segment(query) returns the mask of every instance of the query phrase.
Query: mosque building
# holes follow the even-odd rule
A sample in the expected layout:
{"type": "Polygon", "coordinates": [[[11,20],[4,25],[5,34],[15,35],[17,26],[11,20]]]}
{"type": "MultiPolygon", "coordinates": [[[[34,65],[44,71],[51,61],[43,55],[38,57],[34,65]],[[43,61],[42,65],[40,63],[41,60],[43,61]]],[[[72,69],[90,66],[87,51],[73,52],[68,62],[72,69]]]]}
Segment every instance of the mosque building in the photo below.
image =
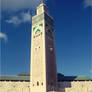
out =
{"type": "Polygon", "coordinates": [[[14,76],[0,76],[0,92],[92,92],[92,79],[84,76],[65,76],[59,73],[59,74],[57,73],[56,60],[56,50],[55,46],[54,29],[54,23],[53,19],[50,15],[48,9],[48,8],[44,3],[44,1],[42,1],[40,5],[37,8],[37,13],[36,15],[32,17],[32,28],[31,45],[31,66],[30,73],[22,73],[18,75],[14,76]]]}

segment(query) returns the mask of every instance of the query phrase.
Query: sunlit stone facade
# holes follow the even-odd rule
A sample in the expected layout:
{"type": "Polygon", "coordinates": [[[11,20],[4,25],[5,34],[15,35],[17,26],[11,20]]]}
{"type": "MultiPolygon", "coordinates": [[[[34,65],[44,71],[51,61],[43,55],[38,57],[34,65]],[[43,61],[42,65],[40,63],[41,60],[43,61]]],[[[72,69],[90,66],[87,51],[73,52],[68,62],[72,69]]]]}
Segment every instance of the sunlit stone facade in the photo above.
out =
{"type": "Polygon", "coordinates": [[[57,76],[56,59],[56,52],[55,47],[54,30],[54,24],[53,19],[49,14],[47,6],[43,3],[41,3],[37,8],[37,13],[36,15],[32,17],[32,28],[31,45],[31,75],[30,73],[31,77],[30,78],[31,82],[30,87],[31,85],[31,92],[47,92],[51,91],[56,92],[58,91],[57,80],[57,76]]]}
{"type": "Polygon", "coordinates": [[[0,81],[0,92],[30,92],[30,83],[28,82],[23,81],[25,82],[18,81],[14,82],[15,81],[0,81]]]}
{"type": "MultiPolygon", "coordinates": [[[[65,81],[63,82],[58,82],[59,92],[92,92],[92,81],[75,81],[69,82],[65,81]]],[[[26,81],[21,81],[23,82],[19,81],[15,81],[17,82],[11,81],[0,81],[0,92],[31,92],[30,89],[31,91],[30,86],[30,82],[26,81]]]]}

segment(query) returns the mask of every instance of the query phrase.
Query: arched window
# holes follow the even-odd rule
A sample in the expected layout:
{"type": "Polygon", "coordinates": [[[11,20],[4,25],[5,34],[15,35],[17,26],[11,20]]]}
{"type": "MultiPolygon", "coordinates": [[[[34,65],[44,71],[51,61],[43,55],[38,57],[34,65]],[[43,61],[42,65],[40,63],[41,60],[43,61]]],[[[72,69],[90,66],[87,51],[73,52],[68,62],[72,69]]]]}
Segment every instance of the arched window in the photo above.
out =
{"type": "Polygon", "coordinates": [[[39,82],[37,80],[37,86],[39,86],[39,82]]]}
{"type": "Polygon", "coordinates": [[[43,82],[41,84],[43,87],[43,82]]]}

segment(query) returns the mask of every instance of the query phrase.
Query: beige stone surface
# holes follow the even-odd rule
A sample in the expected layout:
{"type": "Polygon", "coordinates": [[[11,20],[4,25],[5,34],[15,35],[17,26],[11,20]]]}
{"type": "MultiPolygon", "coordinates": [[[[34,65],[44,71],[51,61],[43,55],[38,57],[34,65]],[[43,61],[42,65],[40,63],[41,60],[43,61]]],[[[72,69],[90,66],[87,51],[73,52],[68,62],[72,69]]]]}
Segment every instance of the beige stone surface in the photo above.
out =
{"type": "MultiPolygon", "coordinates": [[[[57,83],[59,84],[59,92],[92,92],[92,81],[76,81],[78,82],[75,81],[73,82],[61,82],[57,83]]],[[[0,84],[0,92],[31,92],[30,86],[30,82],[20,82],[16,81],[18,82],[6,81],[1,81],[0,84]]],[[[34,89],[36,92],[40,92],[38,88],[35,87],[34,89]]],[[[56,92],[54,91],[48,91],[51,92],[56,92]]],[[[42,89],[44,88],[38,87],[42,89]]]]}
{"type": "Polygon", "coordinates": [[[34,17],[33,15],[32,22],[32,28],[31,45],[31,76],[30,78],[31,82],[30,86],[31,88],[31,92],[48,92],[53,90],[56,91],[57,89],[57,78],[56,61],[56,55],[55,48],[54,33],[54,26],[52,25],[53,23],[52,17],[49,16],[48,10],[46,6],[47,5],[41,4],[37,7],[37,13],[34,17]],[[47,23],[47,27],[46,25],[47,23]],[[51,32],[52,30],[53,32],[51,32]]]}
{"type": "Polygon", "coordinates": [[[30,92],[30,83],[28,82],[20,82],[16,81],[18,82],[6,81],[1,81],[0,84],[0,92],[30,92]]]}
{"type": "Polygon", "coordinates": [[[72,82],[63,82],[59,83],[59,92],[92,92],[92,81],[76,81],[72,82]]]}

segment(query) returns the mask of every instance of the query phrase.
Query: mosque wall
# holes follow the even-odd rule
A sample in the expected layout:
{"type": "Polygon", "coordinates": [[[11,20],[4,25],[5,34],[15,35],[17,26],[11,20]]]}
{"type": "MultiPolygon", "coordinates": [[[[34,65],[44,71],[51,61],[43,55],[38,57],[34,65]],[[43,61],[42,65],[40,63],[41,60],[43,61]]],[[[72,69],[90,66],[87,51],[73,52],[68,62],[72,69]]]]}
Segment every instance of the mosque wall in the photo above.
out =
{"type": "Polygon", "coordinates": [[[60,82],[59,85],[59,92],[92,92],[92,81],[75,81],[71,82],[60,82]]]}
{"type": "Polygon", "coordinates": [[[28,82],[20,82],[16,81],[18,82],[6,81],[1,81],[0,84],[0,92],[30,92],[30,85],[29,87],[30,83],[28,82]]]}
{"type": "MultiPolygon", "coordinates": [[[[59,82],[58,84],[59,88],[59,92],[92,92],[92,81],[74,81],[72,82],[59,82]]],[[[15,81],[17,82],[11,81],[1,81],[0,84],[0,92],[30,92],[30,83],[25,81],[21,82],[22,81],[15,81]]]]}

